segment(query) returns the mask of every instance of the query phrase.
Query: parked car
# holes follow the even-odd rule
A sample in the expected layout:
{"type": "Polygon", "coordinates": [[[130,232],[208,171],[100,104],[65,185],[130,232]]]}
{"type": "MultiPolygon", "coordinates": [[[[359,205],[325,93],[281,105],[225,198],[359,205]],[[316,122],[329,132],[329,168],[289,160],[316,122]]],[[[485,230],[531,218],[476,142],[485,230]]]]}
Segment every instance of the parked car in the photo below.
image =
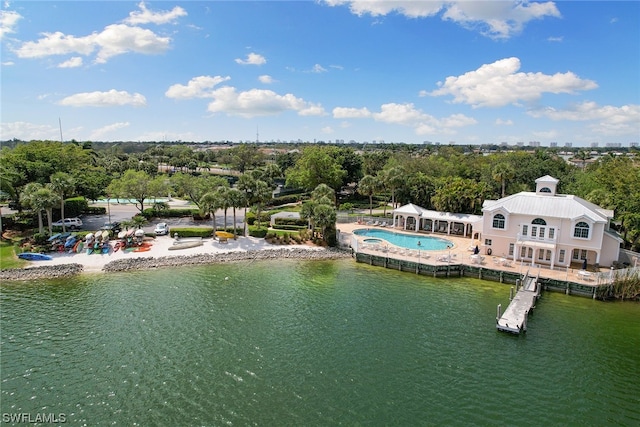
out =
{"type": "Polygon", "coordinates": [[[110,232],[111,235],[115,234],[121,231],[121,226],[120,222],[106,222],[101,228],[101,230],[105,230],[110,232]]]}
{"type": "Polygon", "coordinates": [[[155,228],[153,232],[157,235],[165,235],[169,234],[169,228],[168,224],[163,222],[164,223],[158,223],[155,228]]]}
{"type": "Polygon", "coordinates": [[[59,227],[64,227],[72,230],[75,229],[80,229],[83,225],[83,224],[82,220],[76,217],[74,218],[65,218],[62,220],[57,221],[52,224],[52,226],[59,227]]]}

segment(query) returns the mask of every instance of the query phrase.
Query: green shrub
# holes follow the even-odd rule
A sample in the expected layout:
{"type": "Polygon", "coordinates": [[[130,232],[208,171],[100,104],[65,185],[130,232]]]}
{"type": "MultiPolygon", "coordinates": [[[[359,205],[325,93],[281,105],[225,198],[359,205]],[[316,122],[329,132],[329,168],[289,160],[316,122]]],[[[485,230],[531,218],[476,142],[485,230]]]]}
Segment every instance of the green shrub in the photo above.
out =
{"type": "MultiPolygon", "coordinates": [[[[64,205],[65,213],[65,217],[70,218],[79,216],[87,211],[89,207],[87,200],[83,197],[77,197],[73,198],[65,199],[64,205]]],[[[61,218],[61,213],[59,212],[60,216],[61,218]]]]}
{"type": "Polygon", "coordinates": [[[268,228],[263,226],[259,227],[255,226],[249,226],[249,235],[253,237],[261,238],[265,237],[268,231],[268,228]]]}
{"type": "Polygon", "coordinates": [[[172,227],[170,233],[173,238],[177,233],[179,237],[199,237],[208,238],[213,235],[213,227],[172,227]]]}
{"type": "Polygon", "coordinates": [[[302,230],[307,228],[307,225],[280,225],[276,224],[273,228],[275,229],[284,230],[302,230]]]}
{"type": "Polygon", "coordinates": [[[285,204],[296,203],[302,199],[304,195],[300,194],[292,194],[290,195],[283,196],[275,198],[274,198],[268,201],[265,205],[268,206],[280,206],[285,204]]]}
{"type": "MultiPolygon", "coordinates": [[[[257,217],[254,211],[248,211],[246,217],[247,224],[251,226],[255,224],[257,217]]],[[[271,213],[269,212],[261,212],[261,217],[260,215],[261,220],[261,224],[269,223],[270,221],[270,217],[271,213]]]]}
{"type": "MultiPolygon", "coordinates": [[[[103,215],[107,213],[107,209],[104,207],[88,206],[83,212],[84,214],[95,215],[103,215]]],[[[69,217],[66,211],[65,209],[65,217],[69,217]]]]}

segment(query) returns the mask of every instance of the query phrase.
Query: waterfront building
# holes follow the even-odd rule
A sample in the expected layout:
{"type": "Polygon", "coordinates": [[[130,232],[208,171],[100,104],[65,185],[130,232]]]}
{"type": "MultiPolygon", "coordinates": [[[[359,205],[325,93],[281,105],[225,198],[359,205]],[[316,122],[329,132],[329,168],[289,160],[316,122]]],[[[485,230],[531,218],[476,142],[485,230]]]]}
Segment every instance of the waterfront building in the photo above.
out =
{"type": "Polygon", "coordinates": [[[615,212],[596,205],[574,195],[557,194],[556,189],[559,181],[549,175],[536,179],[536,192],[521,192],[496,200],[486,200],[483,204],[482,238],[485,253],[506,256],[517,261],[521,260],[550,267],[559,266],[565,267],[573,263],[603,266],[609,266],[618,261],[622,240],[610,226],[615,212]]]}
{"type": "Polygon", "coordinates": [[[481,216],[433,211],[422,208],[411,203],[393,210],[393,226],[404,230],[463,236],[478,240],[483,254],[492,255],[551,268],[570,266],[573,262],[580,269],[585,263],[592,266],[612,266],[619,258],[620,246],[623,241],[610,225],[615,213],[574,195],[558,194],[556,190],[559,182],[556,178],[547,175],[537,179],[535,192],[521,192],[496,200],[484,200],[481,216]]]}

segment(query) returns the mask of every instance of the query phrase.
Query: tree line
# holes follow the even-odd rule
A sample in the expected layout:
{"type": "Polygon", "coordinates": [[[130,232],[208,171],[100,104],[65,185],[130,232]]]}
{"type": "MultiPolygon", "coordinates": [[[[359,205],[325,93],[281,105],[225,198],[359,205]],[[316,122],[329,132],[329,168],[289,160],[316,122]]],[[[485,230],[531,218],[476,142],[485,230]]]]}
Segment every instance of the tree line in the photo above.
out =
{"type": "Polygon", "coordinates": [[[640,161],[637,151],[626,155],[607,154],[589,160],[584,150],[576,152],[577,165],[568,162],[554,150],[542,148],[528,151],[522,150],[488,153],[461,146],[432,146],[417,148],[366,146],[361,151],[348,146],[324,144],[299,144],[293,147],[246,143],[215,146],[152,144],[130,146],[121,144],[64,143],[49,141],[34,141],[5,147],[0,151],[0,188],[15,205],[50,215],[67,197],[82,196],[93,201],[105,197],[124,197],[136,200],[139,211],[144,210],[145,200],[170,194],[190,200],[203,212],[213,212],[218,209],[252,208],[260,213],[271,198],[272,191],[280,184],[304,190],[309,199],[304,209],[305,218],[318,219],[323,225],[331,216],[323,206],[328,206],[335,210],[346,197],[363,199],[371,211],[375,208],[385,209],[410,202],[429,209],[461,213],[480,214],[484,200],[495,199],[522,191],[533,191],[537,177],[550,175],[560,180],[558,192],[576,195],[615,212],[615,222],[628,248],[638,249],[640,245],[640,161]],[[319,186],[326,194],[326,198],[310,196],[319,186]]]}

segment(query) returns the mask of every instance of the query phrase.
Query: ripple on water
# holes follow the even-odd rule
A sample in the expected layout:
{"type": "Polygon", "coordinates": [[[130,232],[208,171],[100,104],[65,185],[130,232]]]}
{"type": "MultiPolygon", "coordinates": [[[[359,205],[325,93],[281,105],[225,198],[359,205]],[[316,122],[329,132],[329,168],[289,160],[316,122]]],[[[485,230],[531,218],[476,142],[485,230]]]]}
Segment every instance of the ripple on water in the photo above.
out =
{"type": "Polygon", "coordinates": [[[639,419],[637,396],[640,392],[634,373],[640,371],[636,350],[640,344],[638,305],[606,304],[558,294],[545,294],[531,318],[528,333],[519,337],[496,332],[493,318],[497,303],[508,303],[508,286],[467,279],[436,279],[346,262],[250,262],[81,277],[72,282],[56,281],[1,286],[1,392],[3,412],[37,412],[43,410],[66,413],[70,423],[95,425],[111,423],[173,425],[266,424],[326,425],[343,424],[444,425],[491,424],[504,419],[507,407],[511,424],[636,424],[639,419]],[[522,405],[523,395],[537,404],[522,405]]]}

